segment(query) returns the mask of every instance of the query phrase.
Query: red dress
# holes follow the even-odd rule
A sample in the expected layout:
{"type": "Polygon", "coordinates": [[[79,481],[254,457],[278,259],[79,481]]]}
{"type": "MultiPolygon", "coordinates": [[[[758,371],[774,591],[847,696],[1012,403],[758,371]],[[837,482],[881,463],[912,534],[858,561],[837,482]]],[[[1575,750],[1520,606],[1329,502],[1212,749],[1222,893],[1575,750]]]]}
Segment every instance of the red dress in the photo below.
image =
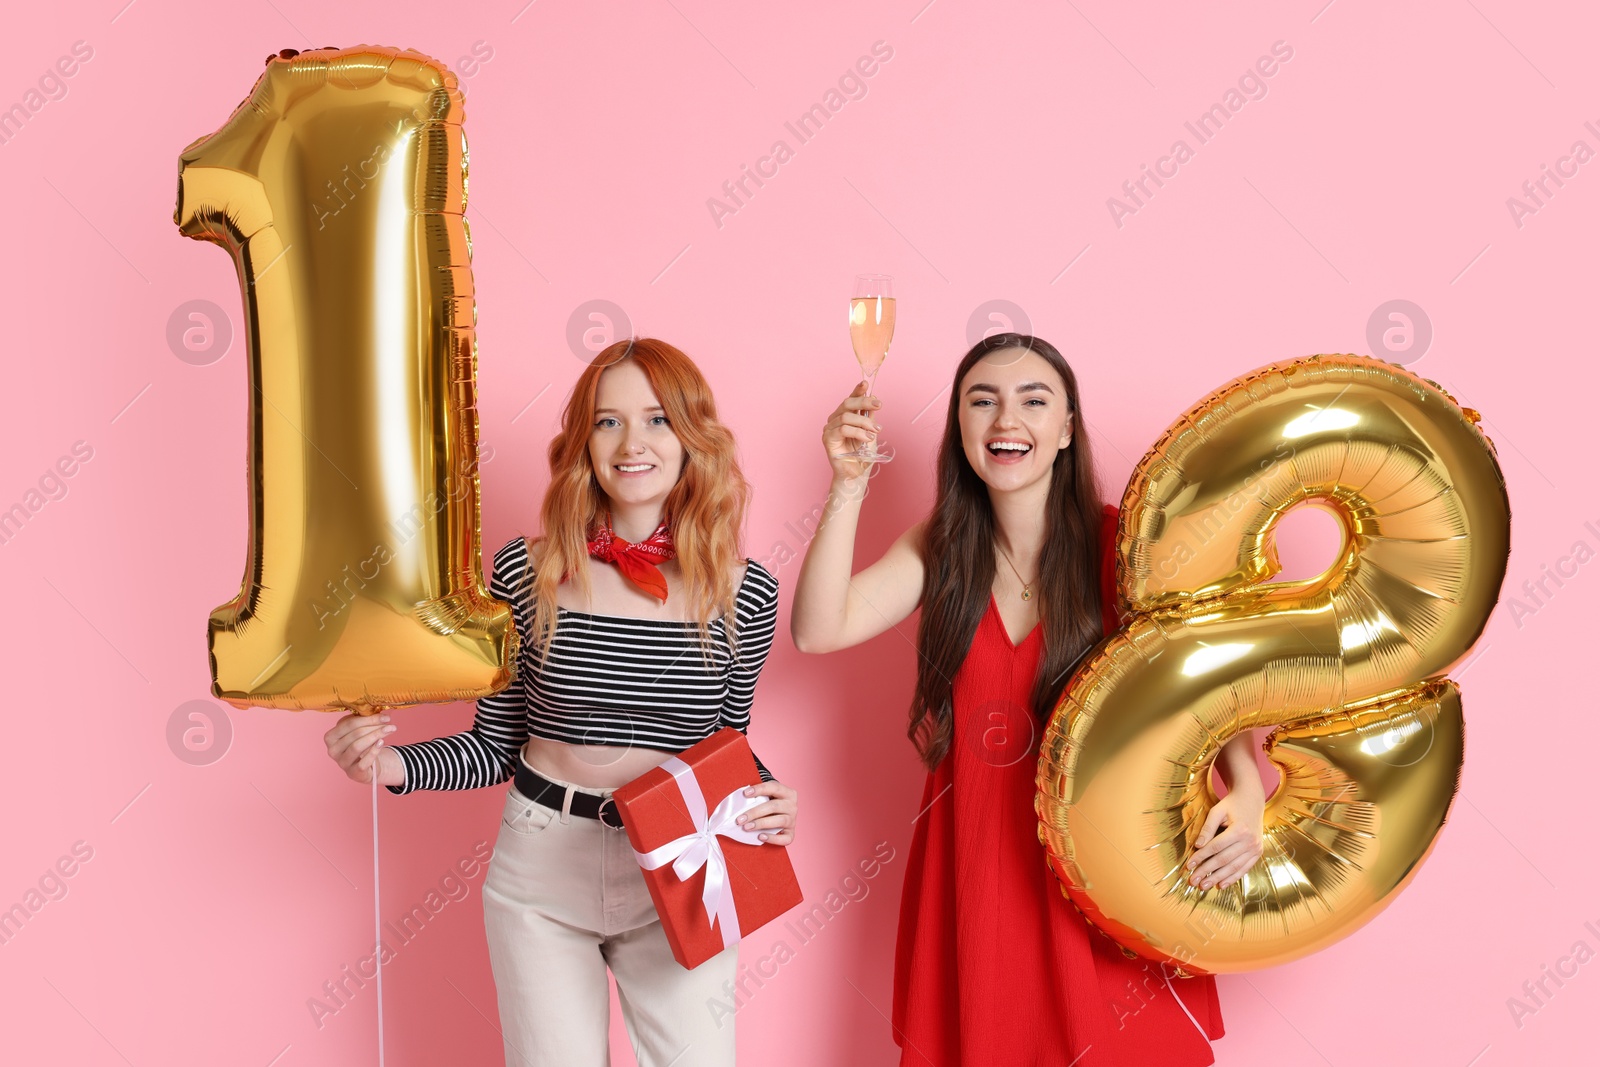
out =
{"type": "MultiPolygon", "coordinates": [[[[1091,926],[1062,895],[1038,839],[1034,800],[1040,729],[1028,703],[1043,644],[1039,625],[1013,646],[992,598],[953,684],[954,735],[947,757],[928,776],[911,843],[899,922],[892,1021],[903,1067],[1129,1067],[1148,1064],[1181,1067],[1214,1063],[1209,1041],[1224,1035],[1214,977],[1164,979],[1159,964],[1128,958],[1117,944],[1091,926]]],[[[1107,633],[1116,627],[1112,597],[1116,508],[1107,506],[1102,538],[1105,550],[1102,578],[1107,633]]]]}

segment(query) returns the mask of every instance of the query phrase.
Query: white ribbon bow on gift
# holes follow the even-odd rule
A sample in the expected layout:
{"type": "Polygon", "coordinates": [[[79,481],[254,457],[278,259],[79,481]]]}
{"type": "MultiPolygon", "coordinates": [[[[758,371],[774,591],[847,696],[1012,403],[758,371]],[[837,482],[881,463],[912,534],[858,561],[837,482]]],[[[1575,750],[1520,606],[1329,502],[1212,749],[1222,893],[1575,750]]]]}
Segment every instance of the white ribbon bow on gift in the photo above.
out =
{"type": "Polygon", "coordinates": [[[739,816],[766,801],[764,796],[745,797],[741,788],[723,797],[709,814],[704,796],[692,769],[678,757],[671,757],[659,766],[671,773],[680,792],[695,830],[646,853],[634,852],[643,870],[655,870],[670,863],[679,880],[688,881],[700,868],[705,867],[705,880],[701,896],[708,922],[719,922],[724,947],[734,944],[741,936],[738,916],[728,877],[727,863],[718,836],[749,844],[765,844],[757,831],[743,829],[736,821],[739,816]]]}

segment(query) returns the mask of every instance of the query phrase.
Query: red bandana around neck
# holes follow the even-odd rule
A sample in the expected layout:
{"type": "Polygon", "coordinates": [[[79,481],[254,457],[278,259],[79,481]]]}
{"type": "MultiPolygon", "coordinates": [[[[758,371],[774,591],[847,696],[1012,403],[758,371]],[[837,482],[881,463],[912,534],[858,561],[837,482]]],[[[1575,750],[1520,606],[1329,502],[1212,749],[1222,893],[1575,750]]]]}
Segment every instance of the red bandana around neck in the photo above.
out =
{"type": "Polygon", "coordinates": [[[660,563],[675,558],[676,553],[665,516],[654,532],[644,540],[632,543],[615,536],[609,513],[603,513],[600,525],[588,541],[588,552],[591,557],[616,565],[624,577],[641,590],[665,603],[668,594],[667,583],[659,568],[660,563]]]}

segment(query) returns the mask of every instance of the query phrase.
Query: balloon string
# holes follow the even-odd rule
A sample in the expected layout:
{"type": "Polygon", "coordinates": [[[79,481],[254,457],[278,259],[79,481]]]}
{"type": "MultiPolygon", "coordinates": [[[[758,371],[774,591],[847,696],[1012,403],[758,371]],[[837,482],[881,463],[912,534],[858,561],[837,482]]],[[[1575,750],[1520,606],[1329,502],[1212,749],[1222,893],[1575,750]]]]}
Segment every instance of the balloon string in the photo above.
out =
{"type": "Polygon", "coordinates": [[[378,762],[375,758],[372,776],[372,813],[374,880],[374,915],[378,1033],[378,1067],[384,1067],[383,1021],[382,944],[378,817],[378,762]]]}
{"type": "Polygon", "coordinates": [[[1165,972],[1163,967],[1162,972],[1163,979],[1166,983],[1167,987],[1180,1007],[1203,1038],[1209,1041],[1209,1036],[1192,1014],[1183,1000],[1178,994],[1165,972]]]}

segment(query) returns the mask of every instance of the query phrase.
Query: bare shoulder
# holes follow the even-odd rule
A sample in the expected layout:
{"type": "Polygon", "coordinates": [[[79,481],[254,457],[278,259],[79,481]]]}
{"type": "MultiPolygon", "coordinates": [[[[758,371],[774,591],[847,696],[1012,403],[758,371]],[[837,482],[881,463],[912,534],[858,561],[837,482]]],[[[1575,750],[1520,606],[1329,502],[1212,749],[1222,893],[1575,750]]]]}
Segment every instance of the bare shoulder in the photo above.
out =
{"type": "Polygon", "coordinates": [[[924,518],[911,526],[891,545],[885,555],[889,556],[893,555],[908,561],[913,558],[920,565],[925,557],[925,541],[928,519],[924,518]]]}
{"type": "Polygon", "coordinates": [[[924,518],[911,526],[892,544],[883,557],[889,571],[889,580],[895,584],[898,595],[909,598],[913,606],[920,603],[927,572],[927,531],[928,519],[924,518]]]}
{"type": "Polygon", "coordinates": [[[854,575],[851,580],[851,597],[870,604],[875,615],[897,622],[914,610],[920,601],[926,573],[925,558],[926,521],[920,521],[909,528],[891,543],[878,560],[854,575]]]}

